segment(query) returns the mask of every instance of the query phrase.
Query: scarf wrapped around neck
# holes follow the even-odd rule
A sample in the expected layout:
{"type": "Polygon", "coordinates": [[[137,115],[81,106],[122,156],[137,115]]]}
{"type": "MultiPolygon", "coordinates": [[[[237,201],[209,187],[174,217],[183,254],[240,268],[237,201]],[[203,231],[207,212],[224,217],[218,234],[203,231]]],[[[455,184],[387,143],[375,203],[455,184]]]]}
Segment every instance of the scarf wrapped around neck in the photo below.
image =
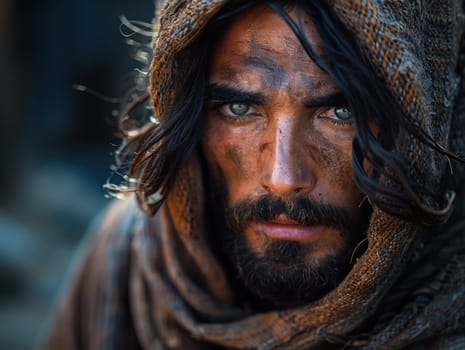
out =
{"type": "MultiPolygon", "coordinates": [[[[343,348],[378,349],[398,349],[410,346],[456,349],[465,347],[465,305],[465,223],[458,222],[443,229],[425,231],[419,225],[389,214],[374,206],[367,233],[367,249],[338,286],[322,298],[303,306],[284,310],[255,313],[238,308],[228,277],[207,243],[201,168],[194,154],[181,169],[165,202],[154,217],[149,217],[135,209],[130,223],[107,226],[103,229],[120,238],[103,244],[114,254],[100,252],[111,261],[118,259],[104,287],[95,287],[101,297],[93,299],[92,308],[101,309],[105,305],[106,314],[96,317],[103,322],[92,321],[96,328],[108,326],[90,348],[122,349],[138,342],[143,349],[230,349],[290,350],[343,348]],[[426,245],[418,237],[426,234],[433,236],[426,245]]],[[[403,112],[439,143],[460,155],[465,149],[465,53],[463,5],[459,0],[439,1],[325,0],[327,4],[343,24],[397,101],[403,112]]],[[[161,2],[157,11],[150,76],[150,92],[155,115],[162,120],[173,98],[173,85],[176,80],[177,64],[186,47],[197,38],[210,20],[231,0],[180,0],[161,2]]],[[[448,160],[417,139],[407,135],[398,142],[410,165],[409,173],[429,188],[436,188],[445,193],[440,181],[445,171],[449,171],[448,160]]],[[[453,199],[448,198],[444,204],[431,205],[437,215],[442,215],[453,199]]],[[[118,216],[128,215],[128,208],[121,208],[112,213],[114,222],[121,222],[118,216]]],[[[75,285],[84,283],[85,278],[83,273],[75,285]]],[[[458,202],[464,200],[458,193],[458,202]]]]}

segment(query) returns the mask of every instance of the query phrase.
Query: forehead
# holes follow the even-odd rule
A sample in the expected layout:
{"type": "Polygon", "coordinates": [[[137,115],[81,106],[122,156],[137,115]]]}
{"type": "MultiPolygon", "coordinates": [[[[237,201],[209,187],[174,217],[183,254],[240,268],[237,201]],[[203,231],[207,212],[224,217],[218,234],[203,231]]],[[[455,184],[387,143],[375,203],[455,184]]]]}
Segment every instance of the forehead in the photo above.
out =
{"type": "MultiPolygon", "coordinates": [[[[291,49],[294,48],[294,43],[296,39],[295,35],[282,17],[265,3],[260,3],[234,17],[226,27],[226,32],[224,36],[224,40],[233,40],[248,39],[253,35],[259,36],[263,45],[281,43],[281,40],[284,40],[283,44],[289,44],[291,49]]],[[[295,22],[299,24],[306,34],[316,47],[323,47],[318,34],[310,18],[300,9],[293,8],[288,11],[285,10],[295,22]]]]}
{"type": "MultiPolygon", "coordinates": [[[[236,75],[242,75],[242,79],[248,72],[252,72],[264,75],[274,75],[276,79],[287,74],[303,76],[310,79],[314,77],[328,81],[332,79],[317,67],[307,54],[298,38],[281,16],[265,4],[259,4],[234,17],[225,28],[214,48],[212,59],[210,80],[231,80],[236,75]]],[[[318,54],[324,56],[323,44],[311,20],[302,12],[292,9],[288,13],[299,26],[314,51],[318,54]]]]}

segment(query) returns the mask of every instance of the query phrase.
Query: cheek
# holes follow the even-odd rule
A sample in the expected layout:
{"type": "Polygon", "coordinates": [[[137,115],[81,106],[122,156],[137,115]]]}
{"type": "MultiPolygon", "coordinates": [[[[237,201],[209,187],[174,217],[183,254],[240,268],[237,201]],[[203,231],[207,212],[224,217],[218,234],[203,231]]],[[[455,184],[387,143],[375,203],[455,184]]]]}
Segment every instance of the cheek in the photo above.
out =
{"type": "Polygon", "coordinates": [[[324,181],[327,188],[331,189],[328,193],[329,200],[340,204],[352,206],[359,203],[363,195],[356,186],[354,181],[351,151],[351,142],[343,142],[334,144],[324,143],[320,145],[319,149],[322,163],[324,164],[325,173],[322,178],[324,181]]]}
{"type": "Polygon", "coordinates": [[[343,149],[338,148],[334,146],[320,146],[319,150],[323,161],[326,166],[327,172],[331,175],[327,178],[334,182],[338,183],[341,185],[346,185],[350,182],[352,170],[352,166],[350,160],[350,155],[343,149]]]}
{"type": "Polygon", "coordinates": [[[215,179],[225,181],[228,194],[228,200],[230,205],[246,197],[255,186],[253,185],[257,172],[257,161],[258,157],[256,139],[248,130],[222,125],[221,121],[212,122],[211,118],[207,118],[207,122],[204,131],[201,144],[208,166],[215,179]]]}
{"type": "Polygon", "coordinates": [[[352,155],[352,144],[355,133],[355,127],[342,127],[335,126],[324,119],[316,119],[314,123],[315,138],[318,145],[321,164],[323,164],[324,172],[322,179],[328,190],[328,196],[337,202],[347,204],[352,204],[352,200],[357,201],[359,196],[359,191],[355,184],[353,176],[352,155]]]}

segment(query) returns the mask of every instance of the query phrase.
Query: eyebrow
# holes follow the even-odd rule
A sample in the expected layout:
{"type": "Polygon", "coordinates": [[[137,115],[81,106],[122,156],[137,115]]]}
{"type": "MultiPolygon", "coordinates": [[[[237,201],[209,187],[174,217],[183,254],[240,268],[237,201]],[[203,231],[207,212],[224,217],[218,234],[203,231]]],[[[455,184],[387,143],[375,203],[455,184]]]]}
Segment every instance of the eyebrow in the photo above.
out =
{"type": "Polygon", "coordinates": [[[225,85],[221,84],[209,84],[206,89],[206,100],[231,101],[245,101],[250,102],[256,104],[263,104],[265,101],[265,96],[258,92],[251,92],[225,85]]]}
{"type": "MultiPolygon", "coordinates": [[[[251,92],[222,84],[209,84],[206,89],[206,100],[219,101],[245,101],[256,104],[264,104],[266,101],[266,97],[262,94],[258,92],[251,92]]],[[[344,96],[341,92],[335,92],[322,96],[313,97],[304,101],[304,107],[309,108],[315,108],[325,106],[335,106],[345,104],[347,102],[344,96]]]]}
{"type": "Polygon", "coordinates": [[[347,101],[343,94],[340,92],[336,92],[326,95],[312,98],[304,101],[304,106],[307,108],[313,108],[325,106],[335,106],[348,103],[347,102],[347,101]]]}

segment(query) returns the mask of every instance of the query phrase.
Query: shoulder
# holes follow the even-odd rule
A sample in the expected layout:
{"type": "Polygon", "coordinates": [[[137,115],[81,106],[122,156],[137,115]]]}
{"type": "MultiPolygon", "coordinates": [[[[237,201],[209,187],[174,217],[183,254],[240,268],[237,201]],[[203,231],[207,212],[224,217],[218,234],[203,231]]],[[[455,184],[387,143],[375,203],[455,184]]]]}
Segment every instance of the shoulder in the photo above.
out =
{"type": "Polygon", "coordinates": [[[104,211],[94,219],[72,265],[70,279],[67,283],[64,294],[57,311],[55,320],[52,325],[46,349],[98,349],[104,340],[101,335],[110,332],[115,319],[125,320],[129,318],[127,314],[128,274],[129,275],[131,242],[138,229],[146,222],[145,215],[138,207],[135,198],[132,196],[124,200],[113,200],[104,211]],[[107,326],[102,330],[102,324],[107,326]]]}

